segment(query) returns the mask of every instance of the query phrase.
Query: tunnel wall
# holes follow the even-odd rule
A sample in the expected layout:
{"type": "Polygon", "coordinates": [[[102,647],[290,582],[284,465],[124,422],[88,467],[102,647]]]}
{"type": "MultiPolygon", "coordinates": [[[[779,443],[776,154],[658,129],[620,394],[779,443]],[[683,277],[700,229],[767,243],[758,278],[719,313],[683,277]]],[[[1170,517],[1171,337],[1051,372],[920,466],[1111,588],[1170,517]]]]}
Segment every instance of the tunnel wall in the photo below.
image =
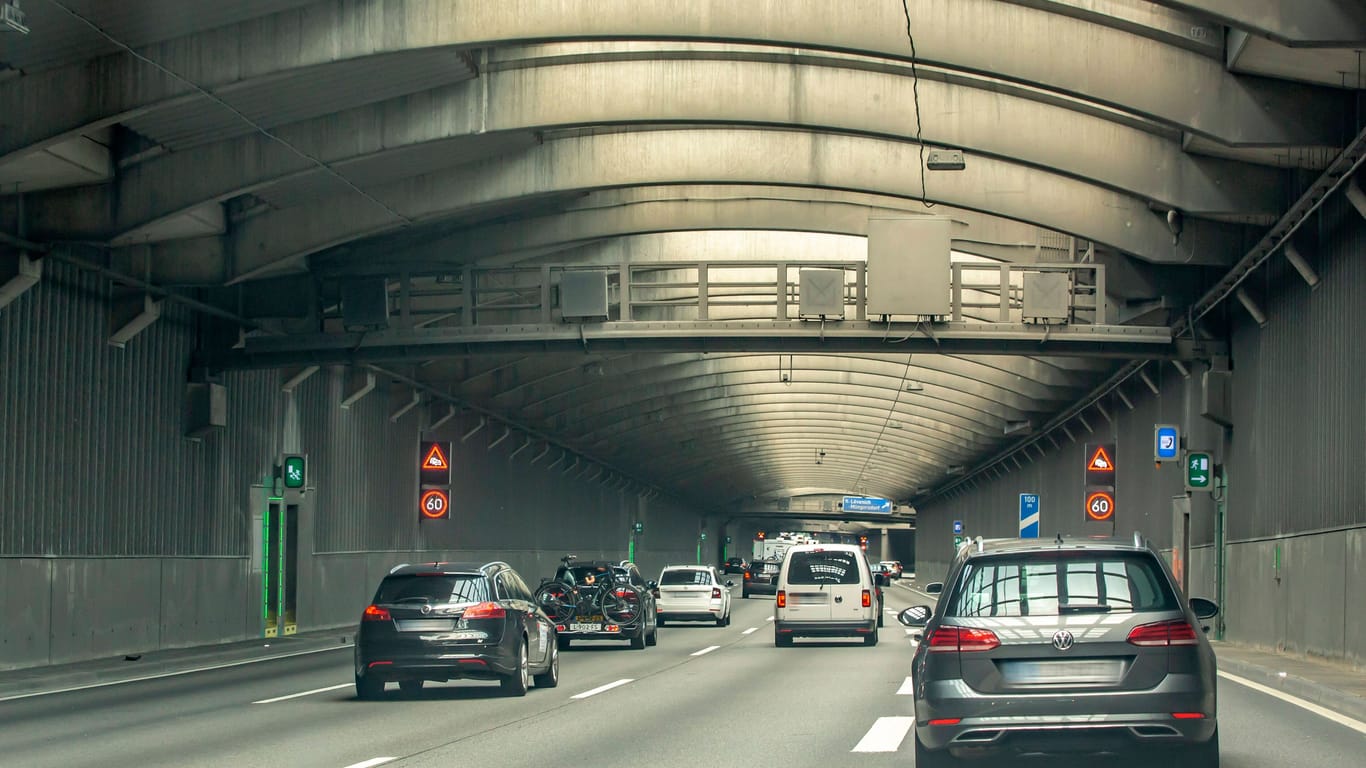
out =
{"type": "Polygon", "coordinates": [[[387,381],[347,409],[341,407],[349,371],[323,368],[287,394],[280,371],[227,373],[227,425],[196,441],[185,437],[185,388],[198,330],[194,315],[168,303],[161,318],[121,349],[108,345],[110,287],[87,274],[49,259],[42,282],[0,311],[0,613],[0,670],[259,637],[263,633],[260,539],[255,530],[280,453],[298,451],[308,455],[309,484],[300,506],[297,630],[352,627],[383,573],[401,561],[506,559],[531,583],[551,574],[561,554],[624,560],[636,519],[646,524],[636,543],[636,560],[649,578],[666,563],[695,561],[699,515],[674,500],[611,490],[589,470],[552,467],[558,448],[533,465],[538,446],[511,457],[523,439],[515,435],[490,448],[502,430],[489,425],[462,441],[478,418],[456,416],[438,433],[423,433],[424,406],[396,420],[387,381]],[[418,523],[416,479],[418,442],[425,437],[453,440],[453,519],[418,523]]]}
{"type": "MultiPolygon", "coordinates": [[[[1231,349],[1230,428],[1226,429],[1199,415],[1201,367],[1183,380],[1171,365],[1160,365],[1159,397],[1137,382],[1124,385],[1134,411],[1112,397],[1101,403],[1116,419],[1111,425],[1092,408],[1087,418],[1100,436],[1118,436],[1117,517],[1121,536],[1139,529],[1163,550],[1172,547],[1171,497],[1183,494],[1179,467],[1173,463],[1156,471],[1151,460],[1154,423],[1180,423],[1189,448],[1212,448],[1228,479],[1224,617],[1227,641],[1366,663],[1366,503],[1366,357],[1361,340],[1366,336],[1366,222],[1339,193],[1297,233],[1297,246],[1322,279],[1312,290],[1283,258],[1275,256],[1244,285],[1270,320],[1260,328],[1235,300],[1226,301],[1212,321],[1229,328],[1231,349]]],[[[1047,454],[963,494],[922,506],[918,511],[920,579],[942,578],[952,552],[952,520],[964,520],[969,535],[1018,536],[1018,493],[1038,492],[1043,496],[1042,535],[1088,533],[1081,506],[1083,456],[1080,442],[1099,438],[1073,426],[1077,444],[1062,437],[1060,448],[1047,454]]],[[[1192,500],[1190,592],[1215,597],[1214,504],[1207,494],[1195,493],[1192,500]]]]}

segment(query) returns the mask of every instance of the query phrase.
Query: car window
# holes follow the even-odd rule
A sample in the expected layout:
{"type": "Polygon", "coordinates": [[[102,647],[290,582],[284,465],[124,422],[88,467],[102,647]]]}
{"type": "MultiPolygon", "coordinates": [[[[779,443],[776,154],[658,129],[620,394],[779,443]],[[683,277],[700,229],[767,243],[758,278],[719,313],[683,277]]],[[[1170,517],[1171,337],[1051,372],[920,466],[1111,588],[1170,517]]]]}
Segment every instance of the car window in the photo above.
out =
{"type": "Polygon", "coordinates": [[[392,575],[382,581],[374,601],[378,603],[419,602],[443,603],[484,602],[492,599],[489,581],[483,575],[392,575]]]}
{"type": "Polygon", "coordinates": [[[1071,613],[1124,613],[1175,610],[1179,604],[1159,566],[1150,556],[1104,553],[1065,557],[1041,556],[989,558],[972,561],[964,566],[961,585],[946,615],[963,617],[986,616],[1053,616],[1071,613]]]}
{"type": "Polygon", "coordinates": [[[857,557],[853,552],[839,551],[800,551],[791,553],[787,579],[789,584],[860,584],[860,565],[857,557]]]}
{"type": "Polygon", "coordinates": [[[712,578],[709,571],[693,569],[666,570],[661,574],[660,585],[665,586],[690,585],[712,585],[712,578]]]}

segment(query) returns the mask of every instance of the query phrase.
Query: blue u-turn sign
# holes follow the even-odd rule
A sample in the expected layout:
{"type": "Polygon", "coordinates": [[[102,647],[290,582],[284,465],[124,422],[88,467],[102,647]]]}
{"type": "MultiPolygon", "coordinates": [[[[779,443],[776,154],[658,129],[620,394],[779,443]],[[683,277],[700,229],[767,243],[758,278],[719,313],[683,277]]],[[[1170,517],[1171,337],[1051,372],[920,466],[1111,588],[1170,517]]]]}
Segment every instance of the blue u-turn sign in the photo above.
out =
{"type": "Polygon", "coordinates": [[[1040,507],[1040,499],[1038,494],[1022,493],[1019,497],[1019,538],[1038,538],[1041,518],[1040,507]]]}

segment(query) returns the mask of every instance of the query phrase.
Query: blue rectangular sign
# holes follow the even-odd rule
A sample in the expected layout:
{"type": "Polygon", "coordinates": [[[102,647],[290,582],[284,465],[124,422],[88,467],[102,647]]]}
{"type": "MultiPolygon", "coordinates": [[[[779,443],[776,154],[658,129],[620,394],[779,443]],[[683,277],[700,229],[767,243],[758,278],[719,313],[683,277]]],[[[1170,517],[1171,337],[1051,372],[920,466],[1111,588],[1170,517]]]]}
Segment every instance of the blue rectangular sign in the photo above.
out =
{"type": "Polygon", "coordinates": [[[963,521],[959,520],[953,520],[953,534],[962,534],[964,529],[963,521]]]}
{"type": "Polygon", "coordinates": [[[1040,499],[1038,494],[1022,493],[1019,497],[1019,538],[1038,538],[1041,518],[1040,505],[1040,499]]]}
{"type": "Polygon", "coordinates": [[[888,499],[865,497],[854,497],[844,496],[841,509],[846,512],[877,513],[892,513],[892,502],[888,499]]]}
{"type": "Polygon", "coordinates": [[[1157,425],[1155,429],[1154,456],[1157,461],[1167,461],[1176,460],[1179,452],[1179,431],[1177,426],[1171,425],[1157,425]]]}

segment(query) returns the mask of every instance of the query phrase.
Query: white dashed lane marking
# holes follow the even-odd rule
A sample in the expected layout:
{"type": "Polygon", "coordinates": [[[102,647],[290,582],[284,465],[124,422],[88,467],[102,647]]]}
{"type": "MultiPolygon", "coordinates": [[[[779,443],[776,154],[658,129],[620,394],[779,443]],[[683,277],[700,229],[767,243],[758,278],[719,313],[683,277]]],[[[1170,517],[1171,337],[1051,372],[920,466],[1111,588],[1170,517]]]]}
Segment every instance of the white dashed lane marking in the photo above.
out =
{"type": "Polygon", "coordinates": [[[610,683],[606,684],[582,693],[572,696],[571,699],[584,699],[595,695],[632,682],[635,679],[621,679],[610,683]]]}
{"type": "Polygon", "coordinates": [[[743,631],[741,635],[748,635],[758,630],[758,627],[752,627],[743,631]]]}
{"type": "Polygon", "coordinates": [[[856,752],[897,752],[907,733],[914,723],[914,717],[880,717],[851,751],[856,752]]]}
{"type": "Polygon", "coordinates": [[[897,691],[897,695],[912,695],[914,691],[912,679],[911,677],[907,676],[901,686],[897,691]]]}
{"type": "Polygon", "coordinates": [[[700,650],[695,652],[689,655],[695,657],[704,655],[720,648],[720,645],[713,645],[700,650]]]}
{"type": "Polygon", "coordinates": [[[315,694],[352,687],[350,682],[341,684],[283,696],[251,702],[254,704],[266,704],[298,698],[315,694]]]}

